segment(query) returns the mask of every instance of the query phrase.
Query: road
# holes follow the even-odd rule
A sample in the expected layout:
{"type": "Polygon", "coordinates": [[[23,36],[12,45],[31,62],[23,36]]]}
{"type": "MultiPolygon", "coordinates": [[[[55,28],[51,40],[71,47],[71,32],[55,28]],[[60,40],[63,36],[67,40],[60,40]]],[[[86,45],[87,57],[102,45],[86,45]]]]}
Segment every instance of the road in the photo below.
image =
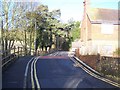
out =
{"type": "Polygon", "coordinates": [[[68,52],[64,52],[60,51],[62,52],[57,52],[49,55],[47,56],[39,56],[35,58],[29,57],[21,58],[20,60],[16,61],[14,65],[13,65],[7,70],[3,73],[3,88],[40,88],[115,88],[115,87],[107,83],[95,78],[87,73],[81,68],[79,67],[75,67],[75,61],[70,59],[70,56],[68,52]]]}

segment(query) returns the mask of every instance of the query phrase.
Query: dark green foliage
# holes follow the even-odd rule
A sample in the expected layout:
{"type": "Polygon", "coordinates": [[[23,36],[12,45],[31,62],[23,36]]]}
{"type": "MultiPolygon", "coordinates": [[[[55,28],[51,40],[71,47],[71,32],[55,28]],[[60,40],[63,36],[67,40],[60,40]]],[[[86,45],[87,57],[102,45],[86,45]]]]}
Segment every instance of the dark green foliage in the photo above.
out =
{"type": "Polygon", "coordinates": [[[40,5],[40,7],[39,5],[35,11],[27,12],[26,15],[28,19],[32,19],[33,23],[28,27],[31,27],[34,31],[36,35],[34,36],[36,39],[36,51],[38,48],[42,48],[42,51],[44,47],[46,49],[48,47],[52,48],[51,47],[53,43],[53,39],[52,36],[53,38],[54,27],[56,27],[56,25],[60,22],[57,20],[60,16],[61,15],[60,10],[54,10],[50,12],[48,8],[48,6],[42,5],[40,5]]]}
{"type": "Polygon", "coordinates": [[[72,40],[72,38],[71,37],[67,37],[69,38],[65,38],[67,39],[63,42],[62,47],[61,49],[67,51],[69,50],[71,46],[70,47],[72,40]]]}
{"type": "Polygon", "coordinates": [[[80,22],[78,21],[76,22],[74,22],[74,26],[72,30],[71,29],[71,33],[73,40],[73,41],[80,38],[80,22]]]}

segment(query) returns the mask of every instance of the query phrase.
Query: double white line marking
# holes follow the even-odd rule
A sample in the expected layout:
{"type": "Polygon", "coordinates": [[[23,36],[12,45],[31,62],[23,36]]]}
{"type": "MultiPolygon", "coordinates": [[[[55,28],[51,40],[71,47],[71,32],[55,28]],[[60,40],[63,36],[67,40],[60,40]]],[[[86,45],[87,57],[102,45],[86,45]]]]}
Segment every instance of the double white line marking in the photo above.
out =
{"type": "Polygon", "coordinates": [[[32,89],[38,88],[38,90],[40,90],[40,85],[37,77],[36,64],[36,63],[38,59],[38,57],[34,58],[34,56],[27,64],[24,76],[25,76],[24,81],[24,88],[27,88],[27,82],[28,70],[30,66],[31,68],[29,69],[31,69],[30,72],[30,77],[31,81],[32,89]],[[31,66],[30,65],[31,62],[31,66]]]}
{"type": "Polygon", "coordinates": [[[36,63],[38,59],[39,58],[35,58],[33,62],[31,64],[31,78],[32,88],[35,88],[35,83],[36,81],[36,85],[39,90],[40,88],[39,82],[37,76],[36,72],[37,74],[36,69],[36,63]],[[34,81],[34,79],[35,79],[35,80],[34,81]]]}

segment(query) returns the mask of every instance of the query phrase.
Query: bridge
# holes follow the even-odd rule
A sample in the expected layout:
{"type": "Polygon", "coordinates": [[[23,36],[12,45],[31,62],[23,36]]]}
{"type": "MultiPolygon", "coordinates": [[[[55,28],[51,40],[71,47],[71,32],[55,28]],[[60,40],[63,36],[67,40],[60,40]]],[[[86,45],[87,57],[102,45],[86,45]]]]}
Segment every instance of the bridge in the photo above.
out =
{"type": "Polygon", "coordinates": [[[43,56],[41,55],[37,55],[39,56],[32,55],[22,56],[22,48],[17,48],[17,50],[16,52],[14,47],[12,54],[2,59],[2,67],[3,71],[2,76],[2,87],[3,89],[14,88],[25,88],[23,89],[32,88],[36,88],[40,90],[40,89],[49,88],[117,88],[117,84],[108,80],[101,76],[100,76],[98,72],[96,72],[89,67],[85,64],[76,58],[73,53],[65,51],[58,51],[47,54],[43,56]]]}

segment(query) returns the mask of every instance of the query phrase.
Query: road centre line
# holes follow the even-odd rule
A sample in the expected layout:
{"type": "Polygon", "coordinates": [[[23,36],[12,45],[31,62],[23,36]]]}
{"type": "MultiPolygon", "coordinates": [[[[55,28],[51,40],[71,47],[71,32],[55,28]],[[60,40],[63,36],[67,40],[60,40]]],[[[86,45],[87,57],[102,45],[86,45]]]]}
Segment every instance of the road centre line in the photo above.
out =
{"type": "Polygon", "coordinates": [[[36,88],[35,87],[35,82],[36,82],[38,90],[40,90],[40,85],[37,77],[36,64],[39,57],[34,58],[36,57],[34,57],[31,59],[30,60],[27,64],[24,76],[24,81],[23,88],[26,89],[27,87],[27,82],[28,70],[30,66],[31,68],[30,72],[31,78],[32,89],[36,88]],[[31,66],[30,64],[31,62],[31,66]],[[34,81],[34,79],[35,79],[35,80],[34,81]]]}
{"type": "Polygon", "coordinates": [[[26,85],[27,81],[27,78],[28,70],[30,62],[35,58],[33,56],[31,60],[30,58],[30,60],[27,64],[24,76],[24,81],[23,88],[27,88],[27,83],[26,85]]]}
{"type": "Polygon", "coordinates": [[[31,64],[31,79],[32,89],[36,88],[35,87],[35,85],[33,75],[33,64],[36,59],[36,57],[31,64]]]}
{"type": "Polygon", "coordinates": [[[39,57],[36,57],[31,64],[31,79],[32,89],[36,88],[35,87],[35,83],[36,81],[37,89],[40,90],[40,85],[37,77],[36,66],[37,61],[39,57]]]}
{"type": "Polygon", "coordinates": [[[40,90],[40,86],[37,76],[36,67],[36,63],[38,59],[37,57],[34,63],[34,73],[35,79],[37,86],[38,90],[40,90]]]}

